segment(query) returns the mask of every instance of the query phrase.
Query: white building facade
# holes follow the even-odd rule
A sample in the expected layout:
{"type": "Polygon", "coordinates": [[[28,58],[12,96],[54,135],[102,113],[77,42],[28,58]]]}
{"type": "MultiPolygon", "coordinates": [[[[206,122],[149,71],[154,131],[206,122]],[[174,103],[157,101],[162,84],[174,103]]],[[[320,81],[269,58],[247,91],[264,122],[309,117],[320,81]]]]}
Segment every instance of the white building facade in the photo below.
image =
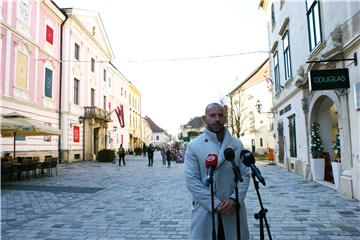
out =
{"type": "Polygon", "coordinates": [[[320,124],[320,134],[323,144],[323,153],[324,163],[321,168],[324,175],[320,181],[322,183],[336,189],[344,195],[360,200],[360,158],[359,154],[360,118],[359,94],[360,84],[360,74],[358,60],[360,41],[360,4],[356,1],[272,1],[262,0],[259,5],[266,10],[268,21],[271,71],[271,78],[274,82],[273,89],[273,97],[274,109],[276,113],[274,121],[275,129],[275,157],[277,164],[281,165],[308,179],[313,179],[314,167],[311,152],[311,126],[314,122],[320,124]],[[330,89],[316,90],[308,88],[312,79],[309,74],[316,70],[332,70],[337,71],[337,69],[347,69],[349,78],[349,86],[330,89]],[[340,137],[341,168],[338,186],[333,170],[333,163],[336,157],[332,148],[337,133],[340,137]]]}
{"type": "Polygon", "coordinates": [[[234,136],[240,138],[246,149],[258,154],[266,154],[274,148],[273,123],[272,103],[271,84],[269,81],[269,60],[267,59],[234,89],[228,94],[228,126],[234,136]]]}

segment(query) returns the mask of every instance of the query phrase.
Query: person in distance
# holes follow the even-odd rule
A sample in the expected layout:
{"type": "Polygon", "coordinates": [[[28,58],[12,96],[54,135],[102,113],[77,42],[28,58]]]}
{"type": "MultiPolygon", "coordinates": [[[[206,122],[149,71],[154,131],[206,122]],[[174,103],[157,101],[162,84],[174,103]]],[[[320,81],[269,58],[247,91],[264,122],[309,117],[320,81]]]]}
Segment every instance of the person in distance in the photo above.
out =
{"type": "Polygon", "coordinates": [[[240,220],[241,240],[249,240],[249,232],[247,218],[247,214],[244,200],[249,187],[250,179],[250,170],[240,160],[240,153],[244,148],[240,140],[233,137],[225,126],[224,128],[225,120],[224,109],[219,103],[210,103],[205,110],[204,120],[206,124],[206,128],[203,133],[190,142],[187,146],[185,154],[184,165],[185,182],[188,189],[192,195],[192,209],[189,239],[212,239],[212,218],[211,195],[210,186],[206,185],[207,171],[205,161],[210,153],[218,155],[218,164],[213,174],[214,190],[214,205],[216,216],[217,239],[237,239],[236,218],[236,206],[234,186],[234,175],[231,162],[225,160],[224,153],[225,149],[230,148],[234,150],[235,156],[234,162],[239,166],[243,181],[238,183],[238,195],[240,206],[239,210],[240,220]]]}

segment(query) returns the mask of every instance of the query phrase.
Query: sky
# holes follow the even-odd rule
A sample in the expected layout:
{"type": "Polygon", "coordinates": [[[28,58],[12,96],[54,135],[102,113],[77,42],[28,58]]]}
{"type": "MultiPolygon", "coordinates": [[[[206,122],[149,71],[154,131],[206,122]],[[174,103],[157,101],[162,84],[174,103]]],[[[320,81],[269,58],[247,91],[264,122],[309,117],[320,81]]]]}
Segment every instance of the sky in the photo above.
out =
{"type": "Polygon", "coordinates": [[[268,57],[268,43],[265,12],[257,7],[260,0],[85,0],[55,0],[56,4],[62,8],[72,7],[99,12],[115,56],[114,64],[127,79],[132,82],[141,93],[142,115],[150,117],[157,125],[173,135],[177,135],[180,131],[180,126],[186,124],[191,118],[204,115],[206,104],[226,99],[226,95],[238,85],[268,57]]]}

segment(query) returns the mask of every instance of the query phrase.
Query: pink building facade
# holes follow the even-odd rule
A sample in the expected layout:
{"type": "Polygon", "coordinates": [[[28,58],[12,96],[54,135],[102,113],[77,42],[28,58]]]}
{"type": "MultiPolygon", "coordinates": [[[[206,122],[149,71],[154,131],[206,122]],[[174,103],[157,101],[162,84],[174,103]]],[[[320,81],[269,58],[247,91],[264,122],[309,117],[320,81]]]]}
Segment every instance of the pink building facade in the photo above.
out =
{"type": "MultiPolygon", "coordinates": [[[[40,161],[48,155],[59,158],[59,162],[68,162],[86,160],[95,160],[97,152],[103,149],[117,149],[121,143],[127,149],[134,146],[129,144],[130,106],[130,88],[135,88],[112,63],[114,56],[99,14],[95,12],[71,8],[60,9],[50,0],[21,0],[17,1],[0,1],[0,18],[1,22],[0,35],[0,79],[0,94],[1,98],[0,115],[15,112],[34,119],[44,124],[61,130],[61,136],[21,137],[16,140],[16,155],[20,157],[25,156],[40,156],[40,161]]],[[[2,152],[12,152],[14,139],[1,137],[0,144],[2,152]]]]}
{"type": "MultiPolygon", "coordinates": [[[[44,124],[59,129],[60,71],[60,33],[61,25],[65,17],[57,7],[50,1],[34,1],[22,0],[20,1],[1,1],[0,6],[0,19],[1,23],[0,34],[0,43],[1,57],[0,66],[0,93],[1,97],[0,110],[1,114],[16,112],[25,116],[35,119],[44,124]]],[[[58,136],[42,136],[40,137],[32,137],[18,138],[16,143],[17,149],[17,156],[28,156],[32,151],[36,151],[41,158],[47,155],[58,156],[58,136]]],[[[1,138],[1,145],[2,151],[11,151],[13,148],[13,138],[1,138]]]]}

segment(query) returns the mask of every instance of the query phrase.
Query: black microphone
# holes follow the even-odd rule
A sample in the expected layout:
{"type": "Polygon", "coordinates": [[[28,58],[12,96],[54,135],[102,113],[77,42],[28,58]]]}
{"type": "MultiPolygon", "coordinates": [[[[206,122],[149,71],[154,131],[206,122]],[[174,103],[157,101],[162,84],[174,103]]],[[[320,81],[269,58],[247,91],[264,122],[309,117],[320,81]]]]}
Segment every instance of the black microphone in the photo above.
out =
{"type": "Polygon", "coordinates": [[[218,158],[216,154],[209,154],[206,160],[205,161],[205,166],[208,170],[207,171],[206,185],[208,185],[212,182],[213,174],[217,166],[218,162],[218,158]]]}
{"type": "Polygon", "coordinates": [[[247,150],[243,150],[240,155],[241,159],[242,157],[242,162],[248,167],[250,167],[252,171],[260,182],[261,182],[265,187],[266,183],[264,179],[261,174],[260,170],[255,166],[255,160],[254,156],[251,152],[247,150]]]}
{"type": "Polygon", "coordinates": [[[224,151],[224,155],[226,160],[231,162],[233,169],[234,174],[237,180],[241,182],[243,181],[243,180],[240,172],[238,167],[236,165],[234,161],[235,155],[235,154],[234,150],[230,148],[226,148],[224,151]]]}

